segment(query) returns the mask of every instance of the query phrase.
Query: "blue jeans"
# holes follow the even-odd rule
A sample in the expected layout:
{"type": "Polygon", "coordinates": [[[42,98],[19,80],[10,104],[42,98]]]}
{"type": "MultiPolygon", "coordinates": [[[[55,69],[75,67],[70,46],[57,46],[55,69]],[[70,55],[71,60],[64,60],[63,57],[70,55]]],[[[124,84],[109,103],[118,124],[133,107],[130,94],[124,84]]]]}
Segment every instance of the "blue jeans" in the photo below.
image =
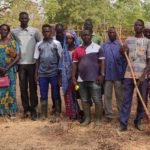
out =
{"type": "MultiPolygon", "coordinates": [[[[129,79],[127,77],[124,81],[124,97],[122,106],[120,114],[120,126],[126,128],[127,128],[127,126],[131,110],[132,102],[133,93],[135,85],[134,87],[134,84],[133,79],[129,79]]],[[[140,122],[143,116],[144,112],[144,111],[141,101],[140,102],[139,97],[137,97],[137,104],[136,117],[134,121],[134,124],[140,124],[140,122]]],[[[146,79],[142,84],[138,87],[142,97],[144,101],[146,100],[147,96],[147,89],[146,91],[148,83],[146,79]]]]}
{"type": "Polygon", "coordinates": [[[54,77],[40,77],[39,80],[40,88],[41,100],[43,101],[47,101],[48,99],[48,94],[49,86],[49,82],[51,85],[51,89],[52,99],[53,101],[60,100],[60,89],[58,83],[58,77],[56,76],[52,76],[54,77]]]}
{"type": "Polygon", "coordinates": [[[79,91],[81,98],[82,101],[86,102],[90,102],[92,97],[93,102],[96,103],[100,102],[102,101],[101,92],[101,86],[99,85],[94,81],[85,81],[77,83],[79,84],[79,91]]]}

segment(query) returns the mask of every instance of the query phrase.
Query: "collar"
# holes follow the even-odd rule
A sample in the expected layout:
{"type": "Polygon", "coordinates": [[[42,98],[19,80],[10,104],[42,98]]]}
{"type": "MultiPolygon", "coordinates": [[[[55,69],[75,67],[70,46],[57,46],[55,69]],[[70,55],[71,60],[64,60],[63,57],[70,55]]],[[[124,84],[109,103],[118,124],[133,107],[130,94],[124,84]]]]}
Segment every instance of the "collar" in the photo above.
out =
{"type": "Polygon", "coordinates": [[[25,28],[23,28],[20,26],[19,25],[20,30],[29,31],[29,26],[25,28]]]}
{"type": "Polygon", "coordinates": [[[105,43],[112,44],[118,44],[120,42],[117,40],[113,41],[113,42],[109,40],[105,43]]]}
{"type": "Polygon", "coordinates": [[[44,40],[43,38],[43,42],[50,43],[53,41],[53,38],[48,39],[50,40],[44,40]]]}
{"type": "MultiPolygon", "coordinates": [[[[91,44],[86,47],[86,48],[93,45],[93,41],[91,44]]],[[[81,48],[85,48],[83,44],[80,45],[81,48]]]]}

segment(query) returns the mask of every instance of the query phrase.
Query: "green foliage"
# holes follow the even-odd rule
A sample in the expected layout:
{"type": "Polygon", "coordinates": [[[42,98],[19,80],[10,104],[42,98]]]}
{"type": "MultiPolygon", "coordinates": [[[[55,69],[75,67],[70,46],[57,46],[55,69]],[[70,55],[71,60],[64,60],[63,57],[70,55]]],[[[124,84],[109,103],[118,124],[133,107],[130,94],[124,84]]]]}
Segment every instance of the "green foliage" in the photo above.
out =
{"type": "Polygon", "coordinates": [[[43,25],[44,19],[45,18],[41,18],[43,17],[39,14],[38,6],[37,3],[35,3],[30,0],[8,0],[10,1],[6,1],[8,2],[3,4],[5,4],[6,9],[0,9],[1,14],[0,19],[0,24],[2,23],[6,23],[12,26],[13,27],[15,27],[19,25],[18,17],[20,12],[24,11],[28,12],[30,19],[30,25],[37,27],[41,27],[42,23],[43,25]]]}
{"type": "Polygon", "coordinates": [[[114,3],[113,3],[108,0],[72,0],[45,0],[44,4],[48,22],[51,23],[55,23],[60,22],[67,25],[72,24],[81,25],[85,19],[90,18],[92,18],[94,22],[96,27],[100,27],[101,28],[105,27],[106,28],[109,26],[113,26],[129,28],[132,26],[134,21],[138,18],[140,18],[146,21],[147,21],[150,17],[148,13],[150,9],[150,4],[146,3],[143,3],[139,0],[118,0],[114,3]]]}

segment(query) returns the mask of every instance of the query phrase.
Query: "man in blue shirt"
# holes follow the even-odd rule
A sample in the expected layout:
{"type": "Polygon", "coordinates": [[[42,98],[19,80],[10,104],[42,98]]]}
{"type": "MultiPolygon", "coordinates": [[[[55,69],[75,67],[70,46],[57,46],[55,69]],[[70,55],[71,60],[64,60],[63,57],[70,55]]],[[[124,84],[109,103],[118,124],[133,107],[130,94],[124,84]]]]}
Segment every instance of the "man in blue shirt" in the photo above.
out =
{"type": "Polygon", "coordinates": [[[108,30],[108,34],[109,40],[103,44],[101,48],[104,52],[105,59],[105,63],[106,67],[105,68],[105,91],[104,95],[105,99],[105,114],[108,121],[109,122],[113,121],[112,120],[112,95],[113,85],[114,87],[117,104],[118,111],[120,112],[121,107],[122,103],[123,94],[122,81],[124,75],[125,65],[126,62],[120,52],[121,44],[116,39],[117,35],[114,27],[110,27],[108,30]]]}

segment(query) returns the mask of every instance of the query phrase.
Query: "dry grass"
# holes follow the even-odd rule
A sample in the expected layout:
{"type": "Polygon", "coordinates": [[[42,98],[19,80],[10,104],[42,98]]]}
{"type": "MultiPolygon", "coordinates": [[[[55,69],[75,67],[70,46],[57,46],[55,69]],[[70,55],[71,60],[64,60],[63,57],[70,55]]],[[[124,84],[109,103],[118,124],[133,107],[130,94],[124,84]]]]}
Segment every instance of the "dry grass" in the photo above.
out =
{"type": "Polygon", "coordinates": [[[117,130],[119,124],[118,122],[115,101],[113,102],[114,114],[114,118],[111,124],[106,122],[104,118],[102,119],[101,126],[97,127],[93,122],[87,127],[80,127],[79,123],[76,121],[73,122],[68,120],[63,119],[59,122],[50,123],[48,119],[44,121],[32,121],[28,119],[26,120],[21,120],[20,115],[22,108],[21,109],[20,95],[17,89],[17,94],[20,111],[17,116],[16,120],[10,120],[7,118],[0,118],[0,124],[1,122],[0,131],[0,150],[150,150],[150,144],[149,142],[150,132],[147,128],[145,123],[145,131],[141,132],[134,129],[133,124],[133,119],[135,115],[136,102],[132,108],[132,112],[129,123],[129,128],[127,132],[122,133],[117,130]]]}

